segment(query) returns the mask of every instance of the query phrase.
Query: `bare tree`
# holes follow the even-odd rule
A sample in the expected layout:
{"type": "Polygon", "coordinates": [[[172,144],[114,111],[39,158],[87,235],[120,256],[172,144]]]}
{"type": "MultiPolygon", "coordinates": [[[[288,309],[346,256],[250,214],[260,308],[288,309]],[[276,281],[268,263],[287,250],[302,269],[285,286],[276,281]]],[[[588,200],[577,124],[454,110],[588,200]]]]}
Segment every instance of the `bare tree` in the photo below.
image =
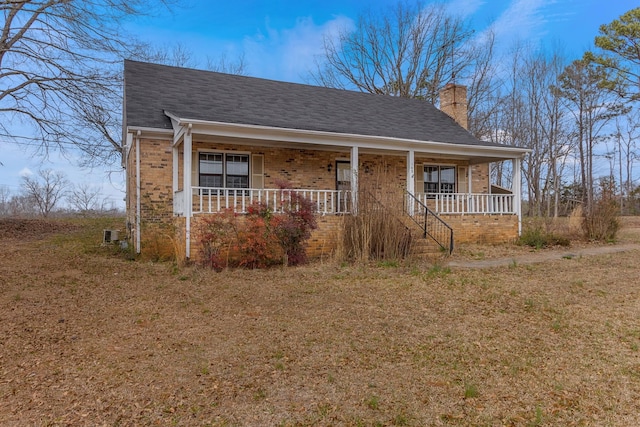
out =
{"type": "Polygon", "coordinates": [[[206,68],[209,70],[223,73],[241,75],[247,75],[246,64],[244,54],[240,54],[235,60],[230,60],[226,54],[222,54],[216,61],[208,56],[206,63],[206,68]]]}
{"type": "Polygon", "coordinates": [[[5,19],[0,25],[0,136],[20,144],[38,147],[46,154],[50,149],[66,150],[79,149],[86,155],[88,161],[109,163],[120,154],[119,116],[113,113],[112,108],[120,104],[121,67],[122,59],[147,50],[123,29],[123,23],[128,17],[150,13],[155,7],[173,0],[156,0],[152,2],[145,0],[5,0],[0,3],[0,13],[5,19]]]}
{"type": "Polygon", "coordinates": [[[493,140],[495,136],[493,119],[495,118],[500,107],[500,90],[503,84],[500,78],[496,77],[498,73],[498,66],[495,56],[495,35],[494,31],[489,31],[481,38],[468,43],[470,53],[473,52],[469,75],[465,82],[468,88],[468,113],[469,131],[479,139],[488,140],[493,140]]]}
{"type": "Polygon", "coordinates": [[[83,216],[87,216],[96,211],[101,210],[104,204],[104,200],[101,200],[102,188],[92,186],[86,183],[80,183],[82,184],[73,185],[67,194],[66,199],[71,208],[77,211],[83,216]]]}
{"type": "MultiPolygon", "coordinates": [[[[565,130],[566,113],[555,94],[549,90],[552,85],[556,84],[565,62],[560,52],[547,53],[533,50],[527,45],[516,45],[510,55],[509,80],[504,82],[504,91],[495,120],[491,123],[496,133],[489,138],[495,142],[506,143],[528,148],[532,150],[523,160],[523,169],[529,204],[528,215],[558,215],[558,208],[560,179],[569,149],[565,130]]],[[[501,170],[494,170],[499,179],[501,170]]]]}
{"type": "Polygon", "coordinates": [[[9,211],[9,204],[11,197],[11,192],[8,186],[4,185],[0,185],[0,217],[8,215],[9,211]]]}
{"type": "Polygon", "coordinates": [[[38,214],[38,209],[33,199],[26,195],[18,194],[11,197],[8,203],[8,215],[16,217],[25,216],[34,216],[38,214]]]}
{"type": "Polygon", "coordinates": [[[47,217],[61,200],[64,196],[67,189],[68,183],[64,173],[59,171],[54,171],[50,169],[39,170],[37,176],[29,175],[23,176],[21,185],[23,190],[24,196],[32,200],[37,206],[40,213],[43,217],[47,217]]]}
{"type": "Polygon", "coordinates": [[[463,71],[470,61],[463,45],[472,33],[460,18],[450,15],[443,5],[399,2],[390,10],[378,13],[369,12],[360,16],[353,31],[344,29],[336,39],[326,37],[324,41],[324,54],[318,59],[316,68],[309,78],[315,83],[323,86],[348,89],[355,89],[365,92],[423,99],[436,104],[439,89],[447,82],[463,71]]]}
{"type": "Polygon", "coordinates": [[[169,46],[163,46],[153,49],[146,53],[145,60],[155,63],[167,65],[191,68],[195,68],[198,66],[198,62],[195,58],[194,52],[180,42],[179,42],[169,46]]]}
{"type": "MultiPolygon", "coordinates": [[[[202,64],[192,50],[181,43],[177,43],[172,45],[149,50],[145,55],[144,59],[150,62],[180,67],[195,68],[202,68],[202,64]]],[[[244,54],[238,55],[235,60],[229,59],[225,52],[216,59],[207,55],[204,65],[204,69],[229,74],[246,75],[246,66],[244,54]]]]}
{"type": "Polygon", "coordinates": [[[587,216],[593,206],[594,192],[594,180],[593,173],[594,147],[603,137],[602,132],[605,125],[613,118],[626,112],[625,108],[616,94],[616,88],[620,84],[612,75],[611,71],[592,62],[587,58],[573,61],[563,72],[555,91],[565,102],[574,119],[575,131],[575,138],[579,153],[581,184],[587,216]]]}
{"type": "Polygon", "coordinates": [[[640,136],[640,109],[636,108],[626,115],[621,117],[616,117],[616,131],[612,138],[615,140],[615,147],[614,151],[618,156],[618,176],[620,184],[620,197],[621,201],[620,206],[622,213],[629,213],[626,208],[629,203],[630,196],[633,191],[633,167],[635,162],[639,159],[637,141],[640,136]]]}

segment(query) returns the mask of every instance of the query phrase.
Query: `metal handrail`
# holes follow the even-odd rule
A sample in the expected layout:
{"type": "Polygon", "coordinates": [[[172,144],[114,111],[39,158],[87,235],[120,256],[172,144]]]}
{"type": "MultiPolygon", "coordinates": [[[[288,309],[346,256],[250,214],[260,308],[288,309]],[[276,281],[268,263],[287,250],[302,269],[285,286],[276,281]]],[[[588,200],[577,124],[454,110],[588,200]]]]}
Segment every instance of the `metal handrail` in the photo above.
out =
{"type": "Polygon", "coordinates": [[[448,251],[449,255],[453,252],[454,246],[454,240],[453,229],[435,213],[428,208],[425,204],[408,191],[405,191],[407,197],[404,198],[404,211],[423,231],[423,237],[426,238],[428,236],[438,244],[443,250],[448,251]]]}

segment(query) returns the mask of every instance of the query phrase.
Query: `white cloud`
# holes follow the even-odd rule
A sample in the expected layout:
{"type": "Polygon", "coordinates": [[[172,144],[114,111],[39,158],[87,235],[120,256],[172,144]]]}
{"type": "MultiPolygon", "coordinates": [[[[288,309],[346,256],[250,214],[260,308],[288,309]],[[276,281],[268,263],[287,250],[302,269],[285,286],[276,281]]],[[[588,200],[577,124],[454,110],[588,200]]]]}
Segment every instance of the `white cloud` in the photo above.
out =
{"type": "Polygon", "coordinates": [[[21,169],[18,174],[21,177],[28,177],[34,175],[34,173],[27,167],[25,167],[21,169]]]}
{"type": "MultiPolygon", "coordinates": [[[[488,29],[492,30],[496,36],[496,40],[506,42],[522,41],[537,42],[543,38],[546,34],[545,26],[547,19],[542,11],[545,7],[554,3],[554,0],[513,0],[507,9],[492,23],[488,29]]],[[[481,32],[478,37],[483,37],[481,32]]]]}
{"type": "Polygon", "coordinates": [[[486,0],[452,0],[446,4],[448,11],[463,18],[467,18],[475,14],[486,2],[486,0]]]}
{"type": "Polygon", "coordinates": [[[335,18],[320,25],[315,24],[311,17],[298,18],[294,27],[282,29],[271,28],[267,23],[265,31],[250,37],[246,37],[244,41],[244,47],[249,74],[254,76],[289,81],[301,81],[306,74],[313,68],[315,57],[323,53],[323,41],[325,37],[334,38],[343,30],[353,28],[354,24],[351,19],[343,16],[336,16],[335,18]]]}

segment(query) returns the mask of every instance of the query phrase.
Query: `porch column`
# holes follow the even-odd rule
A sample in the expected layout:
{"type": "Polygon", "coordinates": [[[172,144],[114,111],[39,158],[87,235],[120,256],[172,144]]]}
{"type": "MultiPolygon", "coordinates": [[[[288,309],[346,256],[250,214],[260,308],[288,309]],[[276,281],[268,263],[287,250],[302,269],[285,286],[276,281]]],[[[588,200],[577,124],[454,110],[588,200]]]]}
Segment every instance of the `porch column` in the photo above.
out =
{"type": "Polygon", "coordinates": [[[512,189],[514,197],[513,204],[514,202],[514,210],[518,218],[518,234],[520,237],[522,230],[521,207],[521,189],[522,185],[521,180],[521,158],[514,158],[513,161],[513,178],[512,189]]]}
{"type": "Polygon", "coordinates": [[[358,191],[359,187],[358,182],[358,167],[359,163],[358,154],[358,147],[354,145],[351,149],[351,156],[350,160],[351,170],[351,192],[352,210],[354,214],[357,213],[358,207],[358,191]]]}
{"type": "Polygon", "coordinates": [[[473,191],[472,182],[472,173],[473,165],[471,164],[470,163],[467,169],[468,173],[467,182],[467,194],[468,192],[467,201],[467,213],[476,211],[475,203],[475,199],[472,195],[473,191]]]}
{"type": "Polygon", "coordinates": [[[183,150],[184,154],[183,159],[183,189],[184,205],[185,227],[185,245],[186,243],[185,254],[186,258],[190,258],[190,234],[192,210],[192,198],[191,194],[192,190],[191,174],[192,166],[192,141],[191,124],[189,124],[188,129],[184,136],[183,145],[183,150]]]}
{"type": "MultiPolygon", "coordinates": [[[[410,149],[407,155],[407,178],[406,191],[411,195],[415,196],[415,151],[410,149]]],[[[410,202],[411,198],[407,195],[402,195],[405,199],[405,203],[407,204],[407,213],[413,217],[414,211],[414,203],[410,202]]]]}

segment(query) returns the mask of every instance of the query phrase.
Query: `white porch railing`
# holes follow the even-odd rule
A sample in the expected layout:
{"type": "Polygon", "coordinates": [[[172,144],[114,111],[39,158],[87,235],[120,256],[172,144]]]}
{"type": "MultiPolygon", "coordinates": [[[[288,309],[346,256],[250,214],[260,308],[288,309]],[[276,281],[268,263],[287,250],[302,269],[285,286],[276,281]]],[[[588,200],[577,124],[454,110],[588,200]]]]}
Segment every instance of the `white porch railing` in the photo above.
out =
{"type": "MultiPolygon", "coordinates": [[[[265,204],[267,208],[274,212],[280,212],[289,207],[295,202],[294,194],[305,198],[313,203],[316,212],[323,215],[349,213],[351,209],[351,192],[338,190],[284,189],[236,189],[201,187],[192,187],[192,214],[218,213],[229,208],[238,213],[245,213],[252,204],[257,202],[265,204]]],[[[185,199],[176,193],[174,200],[174,209],[181,206],[176,205],[175,198],[185,199]]],[[[184,212],[184,206],[181,211],[176,213],[180,214],[184,212]]]]}
{"type": "Polygon", "coordinates": [[[415,195],[417,199],[439,215],[454,214],[516,214],[513,194],[493,194],[471,193],[450,193],[428,194],[423,193],[415,195]]]}
{"type": "MultiPolygon", "coordinates": [[[[271,189],[233,189],[202,187],[192,187],[192,214],[199,214],[216,213],[229,209],[239,213],[246,213],[249,207],[255,202],[264,203],[272,212],[280,212],[291,204],[292,195],[296,194],[309,200],[314,204],[316,212],[323,215],[351,213],[351,191],[296,189],[291,190],[271,189]]],[[[421,193],[415,195],[416,199],[423,203],[438,215],[457,214],[481,214],[485,215],[506,214],[516,214],[513,194],[485,194],[473,193],[427,194],[421,193]]],[[[174,193],[173,206],[175,215],[184,215],[185,209],[185,193],[181,190],[174,193]]]]}

